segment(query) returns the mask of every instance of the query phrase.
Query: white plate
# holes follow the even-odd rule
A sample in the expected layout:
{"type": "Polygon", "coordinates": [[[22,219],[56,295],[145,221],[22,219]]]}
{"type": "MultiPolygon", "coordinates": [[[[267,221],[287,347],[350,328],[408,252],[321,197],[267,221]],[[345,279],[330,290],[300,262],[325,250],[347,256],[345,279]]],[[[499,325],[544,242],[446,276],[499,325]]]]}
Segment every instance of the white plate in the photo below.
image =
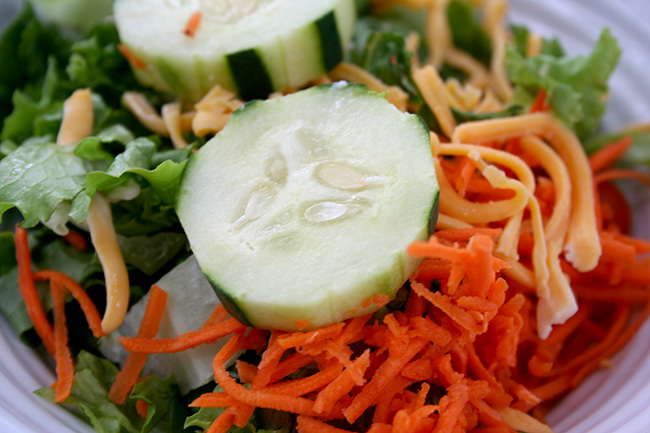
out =
{"type": "MultiPolygon", "coordinates": [[[[610,0],[547,0],[543,2],[531,0],[512,0],[511,17],[513,22],[520,23],[546,36],[557,35],[570,54],[587,53],[596,41],[602,27],[609,26],[625,51],[611,83],[613,90],[609,110],[603,123],[606,130],[615,130],[630,122],[650,121],[650,59],[650,28],[646,26],[650,18],[650,3],[645,0],[629,0],[625,2],[610,0]]],[[[566,398],[550,414],[548,418],[556,433],[650,433],[650,322],[647,322],[622,352],[614,358],[614,368],[593,374],[585,383],[566,398]]],[[[0,433],[93,433],[92,429],[84,422],[61,407],[50,404],[32,394],[33,390],[51,384],[55,378],[49,366],[33,351],[20,343],[13,333],[4,317],[0,317],[0,433]]],[[[650,200],[648,194],[641,193],[634,196],[636,210],[634,230],[638,234],[650,240],[650,228],[645,222],[650,220],[650,200]]],[[[0,8],[7,5],[10,0],[0,0],[0,8]]]]}

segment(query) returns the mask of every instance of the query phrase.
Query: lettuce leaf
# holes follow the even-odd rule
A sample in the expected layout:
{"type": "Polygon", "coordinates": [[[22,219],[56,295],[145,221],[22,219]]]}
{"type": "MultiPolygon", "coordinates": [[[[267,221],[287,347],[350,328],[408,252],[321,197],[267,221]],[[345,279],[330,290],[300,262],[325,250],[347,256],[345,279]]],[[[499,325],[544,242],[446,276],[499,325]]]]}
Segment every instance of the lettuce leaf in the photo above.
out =
{"type": "MultiPolygon", "coordinates": [[[[109,361],[86,352],[81,352],[77,358],[71,395],[64,403],[74,406],[82,412],[89,420],[95,430],[99,433],[139,433],[143,430],[139,426],[142,421],[136,411],[134,401],[128,399],[123,405],[118,405],[109,400],[108,393],[118,371],[117,367],[109,361]]],[[[54,400],[55,391],[48,387],[35,391],[36,394],[50,401],[54,400]]]]}
{"type": "Polygon", "coordinates": [[[370,72],[386,84],[399,86],[407,92],[413,100],[419,101],[420,96],[416,86],[411,77],[411,54],[406,49],[405,37],[413,30],[413,23],[422,20],[425,16],[399,8],[394,8],[380,17],[369,16],[359,19],[356,26],[351,49],[348,55],[348,61],[357,65],[370,72]]]}
{"type": "Polygon", "coordinates": [[[171,260],[179,254],[187,245],[187,239],[183,233],[169,232],[159,232],[151,236],[146,236],[142,235],[129,237],[123,236],[118,236],[118,242],[126,263],[136,268],[148,276],[152,276],[171,260]]]}
{"type": "Polygon", "coordinates": [[[446,12],[453,44],[461,50],[466,52],[484,65],[489,66],[492,53],[491,41],[488,35],[482,28],[475,9],[467,0],[451,0],[448,5],[446,12]]]}
{"type": "Polygon", "coordinates": [[[540,88],[544,90],[553,115],[560,119],[566,126],[572,129],[581,137],[587,136],[597,127],[606,108],[606,98],[608,91],[608,79],[612,73],[621,55],[621,49],[609,30],[604,29],[591,54],[587,56],[565,57],[556,57],[555,53],[551,54],[545,53],[533,58],[526,58],[513,47],[508,47],[506,53],[506,67],[509,78],[515,85],[513,104],[527,107],[531,106],[540,88]]]}
{"type": "Polygon", "coordinates": [[[136,400],[144,400],[147,404],[147,416],[141,429],[141,433],[148,433],[155,427],[157,432],[172,433],[184,431],[184,423],[187,417],[187,407],[181,404],[181,398],[178,386],[175,382],[172,375],[166,379],[162,380],[155,376],[147,376],[145,379],[134,386],[129,398],[136,400]]]}
{"type": "MultiPolygon", "coordinates": [[[[108,392],[119,370],[112,362],[82,350],[77,357],[71,395],[64,403],[74,406],[84,414],[98,433],[148,433],[154,430],[167,433],[178,433],[183,431],[183,424],[188,412],[181,403],[181,398],[173,378],[161,379],[151,376],[138,383],[124,403],[120,405],[113,403],[108,397],[108,392]],[[146,419],[142,420],[135,410],[135,404],[138,399],[147,402],[148,412],[146,419]]],[[[49,386],[35,391],[36,394],[53,402],[55,392],[49,386]]]]}
{"type": "Polygon", "coordinates": [[[90,138],[82,141],[79,146],[62,147],[46,142],[27,142],[20,146],[0,161],[0,217],[9,209],[16,206],[24,217],[23,227],[34,227],[39,221],[44,222],[57,233],[64,234],[68,231],[65,226],[69,218],[78,223],[85,220],[92,197],[98,192],[110,193],[119,188],[131,188],[130,199],[133,195],[144,194],[138,202],[140,209],[130,208],[131,217],[141,219],[146,226],[149,216],[156,222],[151,227],[171,227],[177,222],[173,209],[181,178],[187,159],[178,162],[165,160],[157,166],[152,166],[156,157],[157,144],[146,138],[139,138],[128,143],[115,158],[102,145],[108,143],[121,146],[115,137],[128,138],[126,132],[114,129],[103,138],[90,138]],[[91,171],[93,160],[112,160],[103,171],[91,171]]]}
{"type": "Polygon", "coordinates": [[[0,40],[0,59],[2,59],[2,66],[0,70],[0,118],[5,118],[11,111],[13,90],[24,88],[28,96],[33,96],[37,93],[49,64],[63,64],[69,55],[69,40],[61,36],[61,32],[54,27],[41,24],[34,14],[29,2],[24,2],[24,9],[5,30],[0,40]]]}
{"type": "MultiPolygon", "coordinates": [[[[25,143],[0,161],[0,218],[4,211],[14,206],[18,208],[24,217],[23,227],[33,227],[40,221],[48,221],[57,208],[64,206],[69,211],[77,207],[85,187],[84,182],[87,172],[82,160],[75,156],[71,147],[61,147],[51,143],[25,143]]],[[[84,218],[79,218],[76,222],[81,222],[84,218]]]]}

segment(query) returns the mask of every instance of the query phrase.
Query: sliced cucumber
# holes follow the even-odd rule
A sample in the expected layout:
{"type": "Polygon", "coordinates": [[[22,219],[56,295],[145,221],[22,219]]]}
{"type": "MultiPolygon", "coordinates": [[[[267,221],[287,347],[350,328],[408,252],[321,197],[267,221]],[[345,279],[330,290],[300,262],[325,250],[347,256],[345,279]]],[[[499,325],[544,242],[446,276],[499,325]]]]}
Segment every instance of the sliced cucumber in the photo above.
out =
{"type": "Polygon", "coordinates": [[[238,93],[244,99],[265,98],[273,91],[301,87],[311,80],[328,71],[342,60],[344,50],[351,38],[355,20],[355,0],[115,0],[114,15],[122,41],[147,67],[133,70],[143,84],[179,95],[191,101],[197,101],[216,84],[238,93]],[[189,19],[197,11],[202,13],[200,23],[194,37],[189,37],[183,33],[189,19]]]}
{"type": "Polygon", "coordinates": [[[417,116],[400,112],[382,97],[363,86],[338,84],[315,87],[287,96],[266,101],[253,101],[234,113],[224,130],[193,155],[184,174],[177,204],[177,211],[197,260],[229,312],[244,322],[260,328],[294,330],[307,321],[312,329],[376,310],[378,306],[366,303],[377,294],[394,295],[420,262],[404,252],[410,242],[427,238],[439,194],[429,143],[429,131],[417,116]]]}

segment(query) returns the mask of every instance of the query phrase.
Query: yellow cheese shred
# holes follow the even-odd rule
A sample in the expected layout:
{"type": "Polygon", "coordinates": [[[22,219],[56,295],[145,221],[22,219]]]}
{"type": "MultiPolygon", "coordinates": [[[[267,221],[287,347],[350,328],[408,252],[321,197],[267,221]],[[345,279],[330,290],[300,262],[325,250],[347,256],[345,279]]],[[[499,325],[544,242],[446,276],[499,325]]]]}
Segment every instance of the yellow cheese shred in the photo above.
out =
{"type": "MultiPolygon", "coordinates": [[[[102,322],[102,329],[108,334],[117,328],[122,322],[127,310],[130,292],[130,286],[128,274],[123,257],[118,245],[109,203],[102,194],[98,193],[93,197],[88,211],[87,222],[92,241],[102,266],[106,281],[107,297],[106,308],[102,322]]],[[[94,117],[90,89],[81,89],[74,92],[64,103],[63,122],[57,138],[57,144],[64,146],[75,143],[91,134],[94,117]]]]}
{"type": "Polygon", "coordinates": [[[341,80],[365,85],[372,90],[381,93],[386,92],[386,99],[403,112],[407,110],[408,100],[408,94],[400,88],[396,86],[389,86],[385,84],[380,80],[365,70],[353,64],[345,62],[341,62],[338,66],[333,69],[329,74],[332,79],[337,81],[341,80]]]}
{"type": "Polygon", "coordinates": [[[551,179],[555,187],[555,204],[551,216],[545,226],[545,240],[548,252],[547,262],[549,270],[549,297],[540,297],[537,309],[538,335],[542,338],[546,338],[552,329],[552,325],[564,323],[567,319],[577,312],[578,306],[570,286],[570,282],[560,267],[559,257],[567,234],[571,209],[571,184],[568,171],[561,159],[548,145],[538,138],[528,136],[521,140],[522,149],[535,157],[551,179]]]}
{"type": "Polygon", "coordinates": [[[162,111],[162,118],[169,133],[169,135],[173,144],[176,149],[181,149],[187,147],[188,144],[183,135],[181,120],[181,106],[178,102],[163,104],[162,111]]]}
{"type": "Polygon", "coordinates": [[[64,101],[63,112],[63,120],[57,136],[57,145],[66,146],[75,143],[84,138],[92,134],[93,121],[93,111],[91,93],[89,89],[77,89],[69,98],[64,101]]]}
{"type": "Polygon", "coordinates": [[[492,87],[502,101],[509,101],[513,95],[513,90],[507,75],[505,68],[505,54],[507,38],[507,33],[504,24],[504,18],[508,5],[507,0],[491,0],[486,3],[485,26],[492,42],[492,55],[490,64],[491,80],[492,87]]]}
{"type": "Polygon", "coordinates": [[[567,237],[564,247],[565,257],[579,272],[587,272],[596,266],[601,254],[601,249],[594,210],[594,200],[592,175],[587,157],[577,137],[557,120],[546,113],[537,113],[521,116],[466,123],[455,129],[453,141],[474,143],[484,141],[504,141],[509,139],[534,135],[543,138],[550,143],[560,156],[567,168],[572,186],[571,193],[572,205],[567,237]]]}
{"type": "Polygon", "coordinates": [[[553,430],[547,425],[541,422],[524,412],[508,407],[498,410],[503,420],[511,426],[514,430],[529,433],[553,433],[553,430]]]}
{"type": "Polygon", "coordinates": [[[125,263],[118,244],[109,203],[101,194],[96,194],[91,203],[87,220],[92,242],[103,268],[106,280],[107,299],[106,308],[102,322],[102,328],[107,335],[121,325],[128,307],[130,291],[130,286],[128,274],[125,263]]]}
{"type": "Polygon", "coordinates": [[[430,64],[424,67],[416,70],[411,74],[426,103],[436,118],[444,134],[448,136],[452,136],[456,123],[453,114],[448,104],[445,87],[437,71],[430,64]]]}

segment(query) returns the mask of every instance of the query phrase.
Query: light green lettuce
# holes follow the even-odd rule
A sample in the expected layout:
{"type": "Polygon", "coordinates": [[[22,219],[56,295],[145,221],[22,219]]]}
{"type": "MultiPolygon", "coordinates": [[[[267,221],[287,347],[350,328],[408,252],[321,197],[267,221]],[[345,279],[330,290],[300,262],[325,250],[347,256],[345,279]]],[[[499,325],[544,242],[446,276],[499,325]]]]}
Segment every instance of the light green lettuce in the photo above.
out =
{"type": "Polygon", "coordinates": [[[595,130],[606,108],[606,98],[608,91],[608,80],[616,66],[621,54],[621,49],[609,30],[605,28],[590,55],[572,57],[558,56],[558,52],[547,52],[531,58],[525,57],[513,47],[508,47],[506,54],[506,67],[509,78],[515,85],[515,93],[512,101],[513,105],[531,106],[540,88],[547,93],[547,101],[553,114],[581,137],[585,137],[595,130]]]}

